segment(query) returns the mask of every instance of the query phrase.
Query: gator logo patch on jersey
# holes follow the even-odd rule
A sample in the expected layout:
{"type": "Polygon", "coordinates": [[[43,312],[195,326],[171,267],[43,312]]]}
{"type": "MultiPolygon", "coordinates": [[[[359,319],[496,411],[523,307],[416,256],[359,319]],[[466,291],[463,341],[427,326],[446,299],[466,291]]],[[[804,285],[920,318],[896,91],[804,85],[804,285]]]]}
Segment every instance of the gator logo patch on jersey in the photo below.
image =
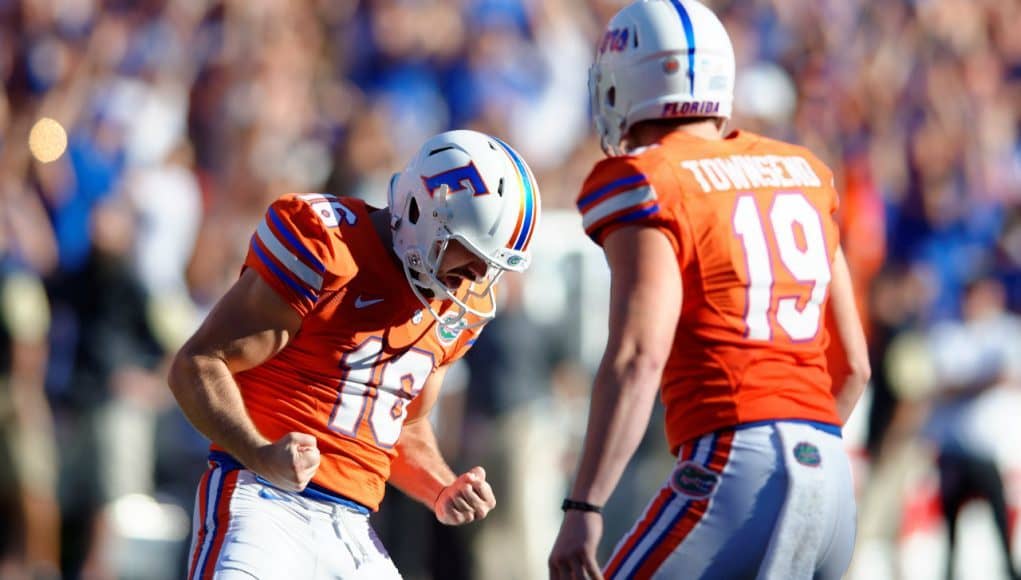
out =
{"type": "Polygon", "coordinates": [[[443,345],[448,345],[452,343],[456,340],[467,325],[466,321],[462,319],[454,323],[455,315],[451,314],[443,316],[444,323],[436,325],[437,336],[443,345]]]}
{"type": "Polygon", "coordinates": [[[821,465],[821,454],[819,448],[814,444],[806,442],[800,442],[793,448],[793,454],[796,460],[803,465],[810,467],[817,467],[821,465]]]}
{"type": "Polygon", "coordinates": [[[719,481],[719,475],[700,464],[690,461],[680,463],[671,476],[670,483],[672,488],[678,493],[689,496],[699,498],[707,497],[712,494],[719,481]]]}

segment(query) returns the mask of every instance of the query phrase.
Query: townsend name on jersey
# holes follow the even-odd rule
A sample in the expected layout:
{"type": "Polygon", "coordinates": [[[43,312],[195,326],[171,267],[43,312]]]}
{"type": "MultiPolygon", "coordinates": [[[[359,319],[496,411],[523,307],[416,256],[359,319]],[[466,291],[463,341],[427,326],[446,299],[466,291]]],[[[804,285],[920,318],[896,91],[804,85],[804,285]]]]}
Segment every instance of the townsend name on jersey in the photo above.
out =
{"type": "Polygon", "coordinates": [[[704,192],[752,188],[775,187],[779,188],[794,187],[818,187],[822,184],[821,180],[807,161],[799,156],[759,155],[729,155],[731,156],[682,161],[681,166],[690,172],[704,192]]]}

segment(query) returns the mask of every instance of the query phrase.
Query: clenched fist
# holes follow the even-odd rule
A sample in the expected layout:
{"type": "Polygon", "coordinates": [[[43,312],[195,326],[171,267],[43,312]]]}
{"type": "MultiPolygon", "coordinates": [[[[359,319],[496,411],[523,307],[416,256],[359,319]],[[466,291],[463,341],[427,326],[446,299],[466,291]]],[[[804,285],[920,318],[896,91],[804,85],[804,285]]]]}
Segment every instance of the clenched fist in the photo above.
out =
{"type": "Polygon", "coordinates": [[[320,455],[315,437],[306,433],[290,432],[273,443],[259,448],[256,454],[256,465],[248,466],[260,476],[279,488],[291,491],[302,491],[315,474],[320,463],[320,455]]]}
{"type": "Polygon", "coordinates": [[[434,505],[434,511],[438,520],[442,523],[448,525],[460,525],[485,518],[488,513],[495,507],[496,502],[492,489],[485,479],[485,470],[481,467],[477,466],[458,477],[454,482],[443,489],[439,495],[434,505]]]}

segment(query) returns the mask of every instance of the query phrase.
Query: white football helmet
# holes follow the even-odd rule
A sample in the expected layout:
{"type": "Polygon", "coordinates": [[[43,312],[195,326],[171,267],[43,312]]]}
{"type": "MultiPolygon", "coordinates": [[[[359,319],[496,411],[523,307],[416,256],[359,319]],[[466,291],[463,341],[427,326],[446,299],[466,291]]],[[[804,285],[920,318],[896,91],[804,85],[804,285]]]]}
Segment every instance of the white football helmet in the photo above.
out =
{"type": "Polygon", "coordinates": [[[620,142],[635,123],[645,120],[685,117],[731,117],[735,74],[735,57],[729,37],[721,22],[711,10],[695,0],[639,0],[620,10],[609,22],[589,74],[589,89],[594,120],[605,153],[620,154],[620,142]]]}
{"type": "Polygon", "coordinates": [[[482,325],[494,316],[496,306],[492,288],[504,270],[524,271],[530,263],[529,243],[538,226],[541,211],[539,189],[529,168],[516,152],[499,139],[475,131],[457,130],[436,135],[427,141],[404,171],[394,175],[390,182],[389,201],[394,251],[402,263],[412,290],[430,313],[444,326],[454,330],[482,325]],[[484,279],[469,286],[459,297],[456,290],[446,287],[436,275],[450,240],[457,240],[485,261],[488,266],[484,279]],[[436,299],[452,301],[452,309],[436,312],[423,290],[436,299]],[[488,308],[478,309],[467,304],[472,295],[488,300],[488,308]],[[464,318],[469,311],[480,319],[470,324],[464,318]]]}

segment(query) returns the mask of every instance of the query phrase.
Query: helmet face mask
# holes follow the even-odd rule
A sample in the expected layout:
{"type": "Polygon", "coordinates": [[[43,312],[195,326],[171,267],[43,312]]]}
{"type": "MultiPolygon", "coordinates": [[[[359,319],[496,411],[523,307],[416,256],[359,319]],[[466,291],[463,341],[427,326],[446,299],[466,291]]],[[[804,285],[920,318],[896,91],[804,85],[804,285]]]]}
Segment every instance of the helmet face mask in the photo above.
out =
{"type": "Polygon", "coordinates": [[[524,271],[530,263],[528,244],[538,224],[540,209],[539,191],[533,176],[518,154],[500,140],[473,131],[449,131],[428,140],[406,169],[391,179],[389,197],[394,251],[400,261],[412,291],[441,325],[453,328],[469,328],[482,325],[494,316],[496,303],[493,293],[494,285],[504,270],[524,271]],[[449,288],[440,279],[442,264],[452,242],[457,242],[486,265],[486,273],[480,280],[465,282],[457,288],[449,288]],[[451,305],[439,313],[431,300],[447,301],[451,305]],[[464,319],[470,313],[478,320],[471,322],[464,319]]]}
{"type": "Polygon", "coordinates": [[[486,273],[480,280],[464,282],[453,288],[444,283],[440,278],[442,265],[451,241],[461,241],[452,235],[435,240],[426,256],[415,250],[409,251],[402,263],[405,275],[413,292],[431,315],[442,325],[452,328],[474,328],[488,322],[495,313],[495,302],[494,288],[496,283],[505,270],[473,250],[467,250],[486,263],[486,273]],[[454,311],[452,316],[438,312],[431,302],[433,298],[452,302],[454,311]],[[485,300],[484,305],[488,306],[487,310],[473,308],[469,303],[473,298],[485,300]],[[461,322],[469,312],[480,319],[473,323],[461,322]]]}
{"type": "Polygon", "coordinates": [[[589,87],[594,123],[604,151],[609,155],[622,153],[620,145],[633,125],[644,120],[696,117],[729,118],[732,106],[735,74],[734,53],[729,37],[718,18],[706,7],[694,0],[639,0],[625,7],[610,20],[589,74],[589,87]]]}
{"type": "Polygon", "coordinates": [[[620,155],[619,145],[624,135],[625,119],[614,106],[616,89],[610,71],[604,71],[597,61],[589,68],[589,87],[591,106],[593,113],[593,119],[602,150],[608,155],[620,155]]]}

